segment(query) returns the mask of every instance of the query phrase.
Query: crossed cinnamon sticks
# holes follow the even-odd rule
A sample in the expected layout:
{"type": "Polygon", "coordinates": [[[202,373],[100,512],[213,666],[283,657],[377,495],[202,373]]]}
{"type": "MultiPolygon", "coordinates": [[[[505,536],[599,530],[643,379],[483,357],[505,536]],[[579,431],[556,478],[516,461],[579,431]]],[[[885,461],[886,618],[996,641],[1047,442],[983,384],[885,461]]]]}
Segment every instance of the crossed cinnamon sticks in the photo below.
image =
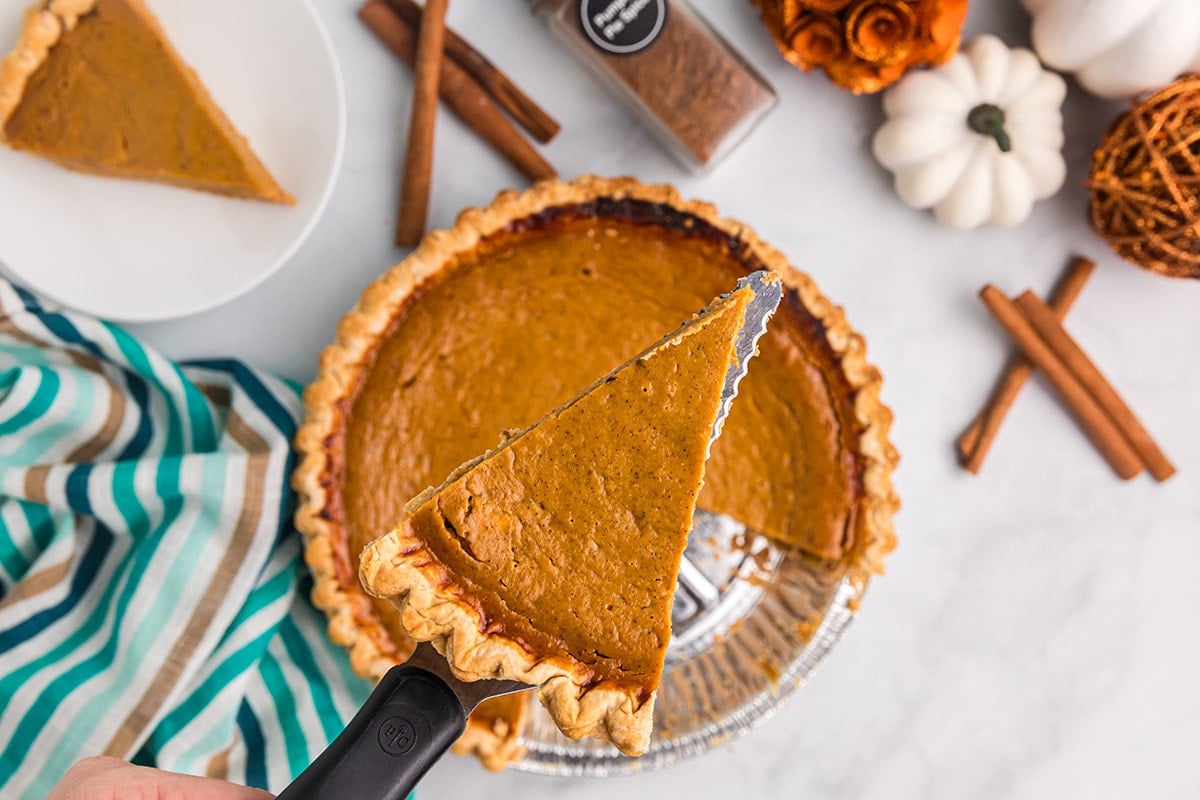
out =
{"type": "Polygon", "coordinates": [[[555,170],[505,117],[505,112],[540,142],[549,142],[559,130],[558,123],[477,50],[444,24],[447,0],[427,0],[424,9],[413,0],[367,0],[358,11],[359,18],[397,58],[415,68],[414,92],[396,238],[398,245],[413,246],[424,233],[432,171],[433,135],[439,96],[461,119],[532,181],[555,177],[555,170]]]}
{"type": "Polygon", "coordinates": [[[956,442],[964,468],[976,473],[1009,407],[1035,368],[1041,370],[1119,477],[1128,480],[1147,469],[1156,480],[1163,481],[1174,475],[1175,469],[1130,408],[1073,338],[1060,325],[1094,268],[1094,263],[1077,257],[1058,284],[1048,305],[1028,290],[1013,301],[992,285],[985,286],[980,294],[984,303],[1022,351],[1011,361],[987,405],[956,442]]]}

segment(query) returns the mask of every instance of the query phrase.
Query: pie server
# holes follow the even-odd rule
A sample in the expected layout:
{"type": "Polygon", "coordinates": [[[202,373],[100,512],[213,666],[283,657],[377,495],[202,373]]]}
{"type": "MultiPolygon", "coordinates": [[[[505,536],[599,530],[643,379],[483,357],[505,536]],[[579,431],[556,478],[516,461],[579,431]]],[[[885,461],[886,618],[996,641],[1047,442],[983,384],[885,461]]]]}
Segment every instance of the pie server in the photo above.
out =
{"type": "Polygon", "coordinates": [[[527,684],[506,680],[460,681],[451,674],[447,660],[430,645],[421,644],[404,664],[390,669],[340,735],[278,796],[276,800],[403,800],[420,779],[464,731],[467,716],[485,699],[531,689],[527,684]]]}
{"type": "MultiPolygon", "coordinates": [[[[341,734],[278,796],[276,800],[403,800],[420,779],[464,731],[467,716],[485,699],[532,689],[528,684],[507,680],[461,681],[454,677],[445,658],[427,644],[420,645],[405,664],[391,668],[341,734]]],[[[778,278],[760,270],[741,279],[738,286],[749,285],[754,292],[735,344],[736,360],[727,371],[710,444],[718,438],[740,382],[783,292],[778,278]]]]}

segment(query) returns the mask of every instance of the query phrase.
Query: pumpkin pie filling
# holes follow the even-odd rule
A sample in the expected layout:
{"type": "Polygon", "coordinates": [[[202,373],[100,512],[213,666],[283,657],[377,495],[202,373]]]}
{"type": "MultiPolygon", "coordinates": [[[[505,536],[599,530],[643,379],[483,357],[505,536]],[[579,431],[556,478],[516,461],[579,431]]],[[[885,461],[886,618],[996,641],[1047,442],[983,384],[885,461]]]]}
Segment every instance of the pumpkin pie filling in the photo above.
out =
{"type": "Polygon", "coordinates": [[[31,9],[22,39],[0,73],[0,137],[8,146],[38,155],[78,171],[108,176],[151,180],[238,197],[290,204],[295,202],[278,185],[214,102],[195,74],[179,58],[150,12],[137,0],[79,0],[74,3],[42,3],[31,9]]]}
{"type": "MultiPolygon", "coordinates": [[[[349,534],[337,563],[344,582],[355,585],[358,553],[399,518],[406,501],[471,457],[493,445],[504,430],[526,426],[568,398],[576,389],[602,375],[759,264],[713,228],[652,205],[628,200],[612,208],[582,205],[519,221],[417,290],[381,344],[351,406],[336,463],[343,476],[334,483],[349,534]]],[[[852,447],[858,431],[849,402],[850,390],[816,323],[793,293],[785,293],[713,451],[699,505],[825,558],[835,560],[853,548],[860,472],[852,447]]],[[[380,616],[399,642],[407,641],[389,603],[361,607],[360,614],[380,616]]]]}

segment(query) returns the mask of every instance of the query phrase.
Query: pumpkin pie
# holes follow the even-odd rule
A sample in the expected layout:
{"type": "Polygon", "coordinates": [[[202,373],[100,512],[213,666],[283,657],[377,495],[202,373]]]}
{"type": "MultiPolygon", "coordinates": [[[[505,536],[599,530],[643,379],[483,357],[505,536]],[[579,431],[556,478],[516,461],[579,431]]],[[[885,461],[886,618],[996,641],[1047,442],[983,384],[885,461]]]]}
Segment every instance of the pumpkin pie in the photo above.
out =
{"type": "MultiPolygon", "coordinates": [[[[685,200],[671,187],[585,176],[572,182],[543,182],[524,192],[503,192],[487,207],[465,210],[451,229],[430,233],[413,254],[368,286],[320,358],[318,375],[305,392],[306,418],[297,435],[297,525],[306,537],[306,558],[315,577],[313,601],[328,614],[330,638],[348,648],[355,671],[377,679],[414,647],[392,603],[367,596],[358,580],[359,557],[364,547],[396,525],[408,500],[496,442],[504,431],[528,426],[750,272],[765,268],[780,275],[785,291],[708,461],[698,507],[725,514],[842,570],[864,584],[894,545],[892,517],[898,505],[889,477],[898,457],[888,438],[891,414],[879,400],[881,377],[867,360],[864,341],[814,283],[744,224],[723,218],[707,203],[685,200]]],[[[503,709],[480,707],[455,750],[474,750],[493,768],[520,755],[519,718],[503,709]]]]}
{"type": "Polygon", "coordinates": [[[46,158],[70,169],[102,176],[148,180],[235,197],[287,204],[296,202],[278,184],[223,113],[193,71],[182,61],[153,15],[140,0],[42,0],[28,10],[15,48],[0,64],[0,140],[12,148],[46,158]]]}
{"type": "Polygon", "coordinates": [[[771,312],[779,298],[778,278],[766,272],[757,274],[651,348],[611,372],[525,430],[510,434],[499,447],[457,468],[441,486],[425,490],[409,502],[396,529],[370,544],[362,554],[360,576],[368,593],[395,602],[405,631],[416,641],[432,641],[461,680],[505,678],[540,686],[539,697],[560,729],[571,738],[593,736],[610,741],[628,756],[642,755],[649,744],[654,701],[671,632],[671,605],[709,450],[745,368],[738,354],[743,329],[765,331],[765,319],[751,317],[751,301],[758,295],[771,312]]]}

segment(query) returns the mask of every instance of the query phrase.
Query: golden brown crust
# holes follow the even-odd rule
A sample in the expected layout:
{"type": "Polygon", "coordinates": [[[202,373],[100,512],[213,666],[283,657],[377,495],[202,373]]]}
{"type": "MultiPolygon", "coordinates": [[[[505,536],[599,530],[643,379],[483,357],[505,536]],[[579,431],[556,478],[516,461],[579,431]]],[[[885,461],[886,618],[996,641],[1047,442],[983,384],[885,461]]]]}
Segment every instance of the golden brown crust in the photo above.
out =
{"type": "Polygon", "coordinates": [[[29,79],[45,61],[49,52],[60,40],[63,34],[73,28],[81,16],[93,10],[98,0],[41,0],[26,10],[22,28],[14,47],[0,63],[0,142],[4,139],[4,126],[20,102],[29,79]]]}
{"type": "Polygon", "coordinates": [[[596,737],[610,742],[628,756],[642,755],[648,745],[653,721],[653,695],[643,703],[640,698],[642,687],[607,680],[583,687],[580,680],[591,676],[587,667],[566,653],[534,655],[506,635],[483,630],[478,608],[471,603],[424,542],[402,526],[369,545],[362,553],[360,572],[362,583],[371,595],[392,601],[399,609],[403,627],[416,641],[431,642],[446,658],[454,675],[464,681],[504,678],[539,686],[538,697],[562,732],[571,738],[596,737]]]}
{"type": "Polygon", "coordinates": [[[520,695],[520,700],[506,710],[504,715],[498,715],[492,718],[485,714],[481,715],[478,710],[469,717],[464,732],[452,746],[451,751],[457,755],[475,755],[487,771],[498,772],[504,770],[508,764],[523,757],[526,751],[520,742],[519,735],[529,708],[524,701],[524,696],[520,695]]]}
{"type": "Polygon", "coordinates": [[[723,219],[710,203],[683,200],[672,186],[643,184],[634,179],[584,176],[570,182],[544,181],[523,192],[503,191],[486,207],[463,210],[452,228],[431,232],[413,253],[366,288],[355,307],[342,318],[333,341],[321,354],[318,375],[305,391],[306,418],[295,439],[300,460],[291,481],[299,496],[296,522],[306,539],[306,559],[315,577],[314,602],[327,613],[331,638],[350,649],[353,669],[364,676],[378,678],[395,663],[388,650],[407,646],[393,641],[379,621],[355,619],[364,595],[344,589],[338,579],[335,549],[346,533],[328,511],[335,499],[330,492],[332,465],[327,443],[337,435],[360,374],[375,345],[413,290],[460,254],[476,248],[483,238],[549,207],[583,204],[601,198],[629,198],[667,205],[693,215],[743,241],[750,252],[781,277],[825,328],[828,342],[854,393],[853,410],[861,430],[858,454],[864,467],[854,550],[845,558],[851,575],[859,585],[883,570],[883,559],[894,547],[893,516],[899,505],[890,478],[899,456],[888,440],[892,414],[880,401],[881,375],[867,362],[865,342],[849,325],[841,309],[824,297],[810,278],[793,267],[779,251],[762,242],[752,230],[738,221],[723,219]]]}

